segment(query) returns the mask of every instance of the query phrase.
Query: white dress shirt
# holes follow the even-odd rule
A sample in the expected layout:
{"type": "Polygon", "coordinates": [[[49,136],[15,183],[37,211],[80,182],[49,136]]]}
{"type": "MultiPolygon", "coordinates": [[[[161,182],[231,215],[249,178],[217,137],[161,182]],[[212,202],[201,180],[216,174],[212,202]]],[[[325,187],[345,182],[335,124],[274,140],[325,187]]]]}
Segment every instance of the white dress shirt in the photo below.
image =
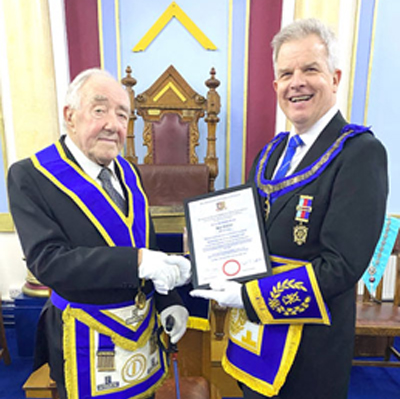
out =
{"type": "MultiPolygon", "coordinates": [[[[296,148],[296,152],[292,159],[289,169],[286,175],[292,174],[303,158],[308,151],[317,139],[321,133],[338,111],[337,105],[335,105],[322,117],[307,131],[299,135],[302,140],[304,144],[296,148]]],[[[289,136],[286,146],[278,162],[273,175],[274,176],[279,169],[286,151],[287,146],[289,142],[290,138],[296,134],[294,127],[292,127],[289,136]]]]}
{"type": "MultiPolygon", "coordinates": [[[[65,141],[65,144],[86,174],[94,180],[102,187],[102,184],[98,177],[101,170],[102,166],[90,160],[81,150],[71,139],[67,134],[65,141]]],[[[111,172],[111,181],[113,186],[124,199],[126,199],[123,190],[115,172],[115,163],[113,160],[108,166],[111,172]]]]}

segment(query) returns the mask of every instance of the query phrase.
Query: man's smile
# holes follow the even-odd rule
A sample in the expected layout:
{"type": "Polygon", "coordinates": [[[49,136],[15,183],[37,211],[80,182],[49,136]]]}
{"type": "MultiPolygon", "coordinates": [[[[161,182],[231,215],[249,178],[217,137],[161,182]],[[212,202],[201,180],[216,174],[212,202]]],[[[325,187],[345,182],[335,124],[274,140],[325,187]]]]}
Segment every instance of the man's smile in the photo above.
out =
{"type": "Polygon", "coordinates": [[[116,143],[118,142],[118,138],[116,137],[99,137],[98,140],[99,141],[103,142],[116,143]]]}
{"type": "Polygon", "coordinates": [[[294,96],[289,98],[289,101],[293,103],[302,102],[302,101],[306,101],[310,100],[313,96],[314,95],[302,95],[300,96],[294,96]]]}

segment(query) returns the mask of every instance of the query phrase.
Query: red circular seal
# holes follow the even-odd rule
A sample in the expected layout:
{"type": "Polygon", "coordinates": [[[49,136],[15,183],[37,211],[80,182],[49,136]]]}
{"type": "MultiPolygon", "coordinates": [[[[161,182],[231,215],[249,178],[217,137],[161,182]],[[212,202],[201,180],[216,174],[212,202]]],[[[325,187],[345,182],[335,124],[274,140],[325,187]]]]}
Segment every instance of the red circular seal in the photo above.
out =
{"type": "Polygon", "coordinates": [[[223,266],[223,273],[226,275],[231,277],[236,275],[240,272],[241,268],[240,263],[236,260],[232,259],[227,261],[226,261],[223,266]]]}

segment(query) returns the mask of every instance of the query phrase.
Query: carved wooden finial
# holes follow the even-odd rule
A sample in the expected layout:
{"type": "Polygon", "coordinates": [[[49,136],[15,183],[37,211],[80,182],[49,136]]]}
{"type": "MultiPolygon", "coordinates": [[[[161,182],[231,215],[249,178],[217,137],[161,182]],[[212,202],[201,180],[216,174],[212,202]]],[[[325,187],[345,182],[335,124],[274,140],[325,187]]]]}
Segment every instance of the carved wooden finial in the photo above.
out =
{"type": "Polygon", "coordinates": [[[132,70],[130,66],[127,66],[126,70],[125,71],[127,75],[121,81],[122,84],[128,88],[132,88],[135,84],[136,86],[137,80],[133,77],[131,76],[132,70]]]}
{"type": "Polygon", "coordinates": [[[132,70],[130,66],[127,66],[126,71],[125,69],[127,75],[122,79],[121,78],[121,83],[125,86],[129,97],[131,110],[127,132],[126,146],[125,157],[128,161],[132,163],[137,164],[138,158],[135,152],[135,146],[134,123],[137,118],[135,112],[135,93],[132,88],[137,84],[137,80],[131,76],[132,70]]]}
{"type": "Polygon", "coordinates": [[[214,184],[215,179],[218,174],[218,159],[216,155],[216,127],[219,120],[218,115],[220,111],[220,97],[216,89],[220,85],[220,81],[215,78],[216,71],[212,67],[210,72],[211,76],[204,84],[209,88],[207,95],[207,115],[205,119],[207,123],[207,154],[205,158],[205,162],[208,166],[210,171],[209,190],[211,192],[215,191],[214,184]]]}
{"type": "Polygon", "coordinates": [[[206,81],[205,84],[209,89],[215,89],[220,85],[220,81],[219,80],[215,78],[216,72],[214,67],[212,67],[210,72],[211,78],[206,81]]]}

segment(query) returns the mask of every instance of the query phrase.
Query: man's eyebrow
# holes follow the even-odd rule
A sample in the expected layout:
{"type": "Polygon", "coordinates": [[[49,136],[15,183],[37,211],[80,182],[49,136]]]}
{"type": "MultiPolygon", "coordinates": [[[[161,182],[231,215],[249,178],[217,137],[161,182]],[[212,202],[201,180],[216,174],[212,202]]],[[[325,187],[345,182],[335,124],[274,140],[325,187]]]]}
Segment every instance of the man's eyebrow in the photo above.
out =
{"type": "MultiPolygon", "coordinates": [[[[107,96],[101,95],[95,95],[93,98],[92,102],[95,103],[103,102],[103,103],[109,101],[107,96]]],[[[118,108],[129,114],[130,110],[130,108],[122,104],[118,106],[118,108]]]]}
{"type": "Polygon", "coordinates": [[[130,109],[127,107],[123,105],[120,105],[119,108],[123,110],[125,112],[129,114],[130,109]]]}
{"type": "Polygon", "coordinates": [[[314,67],[318,67],[320,65],[317,61],[313,61],[313,62],[308,63],[304,65],[304,68],[314,67]]]}
{"type": "Polygon", "coordinates": [[[291,68],[287,67],[284,67],[279,69],[276,71],[280,74],[282,74],[282,73],[291,71],[291,68]]]}
{"type": "Polygon", "coordinates": [[[106,96],[102,95],[95,95],[93,98],[93,102],[104,102],[108,101],[108,98],[106,96]]]}

